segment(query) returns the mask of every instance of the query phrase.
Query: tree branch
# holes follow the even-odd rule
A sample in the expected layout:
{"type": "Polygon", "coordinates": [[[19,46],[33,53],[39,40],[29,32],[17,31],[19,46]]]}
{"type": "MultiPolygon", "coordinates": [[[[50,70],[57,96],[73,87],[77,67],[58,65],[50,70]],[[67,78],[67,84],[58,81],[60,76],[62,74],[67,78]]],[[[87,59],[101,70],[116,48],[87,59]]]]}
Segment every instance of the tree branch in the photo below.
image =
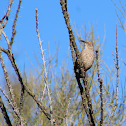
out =
{"type": "Polygon", "coordinates": [[[3,114],[5,120],[8,126],[12,126],[10,119],[7,113],[6,108],[4,105],[4,104],[2,100],[0,95],[0,107],[3,114]]]}
{"type": "Polygon", "coordinates": [[[99,52],[97,48],[96,53],[97,67],[98,81],[100,84],[100,91],[101,105],[101,113],[100,126],[104,125],[103,124],[103,90],[102,92],[103,85],[103,81],[101,77],[100,76],[99,62],[99,52]]]}
{"type": "MultiPolygon", "coordinates": [[[[12,28],[13,28],[12,33],[12,35],[10,43],[10,47],[8,48],[11,48],[12,44],[13,44],[15,35],[16,35],[16,31],[15,28],[18,16],[19,10],[20,9],[22,0],[19,0],[18,8],[16,12],[16,14],[12,28]]],[[[22,86],[22,88],[23,88],[23,87],[22,86]]]]}
{"type": "Polygon", "coordinates": [[[117,41],[117,23],[116,25],[116,62],[115,66],[117,71],[116,82],[117,83],[116,88],[116,102],[113,110],[109,118],[109,120],[107,126],[109,126],[109,124],[110,124],[112,119],[114,115],[114,113],[118,105],[118,100],[119,86],[118,88],[119,82],[119,62],[118,64],[119,61],[118,56],[119,58],[118,54],[118,50],[117,41]]]}
{"type": "Polygon", "coordinates": [[[66,24],[66,25],[68,29],[70,42],[70,46],[72,57],[74,67],[74,71],[76,76],[76,79],[78,83],[78,85],[80,89],[82,100],[84,108],[87,113],[87,115],[90,125],[95,125],[94,121],[93,112],[91,101],[88,87],[86,80],[87,81],[86,77],[83,76],[85,76],[86,72],[85,74],[83,67],[82,66],[81,59],[79,59],[79,51],[75,42],[75,38],[73,32],[71,28],[70,22],[69,15],[67,11],[67,5],[66,1],[67,2],[66,0],[64,1],[65,0],[60,0],[60,4],[61,4],[62,11],[66,24]],[[77,61],[79,64],[80,71],[82,75],[84,78],[83,79],[83,83],[85,88],[85,92],[84,91],[80,82],[80,78],[78,78],[76,70],[75,61],[75,55],[76,54],[77,60],[77,61]],[[87,111],[87,104],[86,106],[84,99],[85,101],[85,97],[86,96],[87,99],[89,111],[87,111]],[[75,52],[75,54],[74,55],[74,50],[75,52]],[[84,97],[84,93],[85,95],[84,97]],[[82,95],[83,94],[83,97],[82,95]]]}
{"type": "Polygon", "coordinates": [[[37,16],[38,9],[36,9],[36,30],[39,42],[41,53],[43,62],[44,70],[45,78],[44,76],[45,85],[47,89],[49,101],[50,106],[49,104],[50,108],[51,122],[51,126],[53,126],[53,114],[52,101],[50,93],[49,84],[47,76],[46,67],[45,58],[44,57],[44,53],[42,47],[42,41],[41,41],[38,27],[38,14],[37,16]]]}
{"type": "Polygon", "coordinates": [[[8,8],[6,14],[3,16],[3,18],[0,20],[0,22],[2,22],[3,23],[3,20],[5,19],[5,22],[4,23],[3,26],[2,26],[3,28],[6,26],[11,9],[11,7],[13,3],[13,0],[9,0],[9,5],[8,5],[8,8]],[[5,19],[6,18],[6,19],[5,19]]]}
{"type": "Polygon", "coordinates": [[[4,62],[1,51],[0,49],[0,60],[4,74],[6,81],[6,82],[10,95],[11,96],[10,101],[13,107],[13,109],[16,113],[17,118],[19,123],[21,123],[20,120],[21,122],[22,118],[19,113],[16,102],[15,103],[15,98],[11,84],[9,78],[6,68],[4,62]]]}

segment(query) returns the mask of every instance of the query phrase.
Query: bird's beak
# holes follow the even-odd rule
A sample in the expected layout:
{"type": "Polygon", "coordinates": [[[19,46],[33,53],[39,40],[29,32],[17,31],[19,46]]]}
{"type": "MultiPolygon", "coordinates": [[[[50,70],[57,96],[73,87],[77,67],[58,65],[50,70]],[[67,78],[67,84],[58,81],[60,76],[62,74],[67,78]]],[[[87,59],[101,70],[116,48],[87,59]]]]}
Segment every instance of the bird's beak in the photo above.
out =
{"type": "Polygon", "coordinates": [[[90,43],[88,41],[81,40],[79,41],[86,43],[90,43]]]}

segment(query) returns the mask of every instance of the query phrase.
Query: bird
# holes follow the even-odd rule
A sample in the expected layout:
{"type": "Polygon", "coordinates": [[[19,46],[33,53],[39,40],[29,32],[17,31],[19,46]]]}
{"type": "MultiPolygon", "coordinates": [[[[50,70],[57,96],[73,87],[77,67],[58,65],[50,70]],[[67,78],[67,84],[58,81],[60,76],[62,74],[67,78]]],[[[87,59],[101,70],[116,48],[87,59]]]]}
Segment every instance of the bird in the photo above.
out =
{"type": "MultiPolygon", "coordinates": [[[[85,72],[91,68],[93,64],[95,57],[94,50],[94,46],[93,42],[89,41],[80,40],[80,41],[85,43],[85,47],[79,54],[79,59],[81,60],[82,64],[83,67],[85,72]]],[[[75,65],[78,70],[79,68],[79,63],[76,59],[75,65]]]]}

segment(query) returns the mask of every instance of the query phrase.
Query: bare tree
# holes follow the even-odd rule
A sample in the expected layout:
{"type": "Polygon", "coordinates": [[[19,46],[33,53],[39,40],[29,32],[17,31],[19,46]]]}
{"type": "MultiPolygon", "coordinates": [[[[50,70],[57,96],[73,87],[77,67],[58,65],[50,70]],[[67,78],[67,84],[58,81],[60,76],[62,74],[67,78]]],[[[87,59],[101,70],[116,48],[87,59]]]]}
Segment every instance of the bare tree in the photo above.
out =
{"type": "MultiPolygon", "coordinates": [[[[49,56],[45,58],[44,51],[42,44],[43,41],[41,40],[39,31],[38,18],[38,9],[35,10],[35,18],[36,30],[42,59],[42,63],[35,54],[35,57],[37,62],[40,69],[34,69],[38,76],[34,76],[32,71],[28,77],[24,67],[24,73],[20,72],[13,53],[12,48],[16,34],[16,28],[15,28],[22,1],[20,0],[15,13],[15,16],[12,27],[12,35],[10,41],[5,32],[5,28],[7,23],[9,18],[13,2],[13,0],[9,0],[7,11],[0,21],[0,40],[2,34],[7,42],[7,49],[1,46],[0,47],[0,61],[6,83],[2,85],[8,89],[0,87],[1,94],[0,99],[0,106],[2,114],[0,117],[0,125],[9,125],[7,126],[16,125],[52,125],[50,126],[57,125],[89,125],[93,126],[98,125],[120,125],[124,124],[125,120],[125,100],[123,97],[121,103],[119,103],[119,64],[117,38],[117,29],[116,32],[116,59],[113,53],[114,65],[115,65],[111,71],[102,59],[102,46],[99,46],[98,41],[98,36],[96,39],[94,36],[93,26],[89,34],[84,27],[85,37],[86,38],[82,38],[80,31],[78,33],[77,29],[71,27],[71,24],[67,7],[68,7],[67,0],[60,0],[61,9],[63,14],[68,31],[69,35],[71,55],[72,57],[73,67],[74,71],[71,75],[70,70],[67,59],[65,57],[60,73],[57,73],[56,70],[58,62],[58,46],[54,56],[50,56],[50,46],[48,49],[49,56]],[[91,69],[84,73],[84,69],[82,66],[82,62],[79,56],[79,50],[76,43],[75,39],[77,36],[78,40],[82,39],[86,40],[87,39],[92,41],[96,49],[96,56],[95,61],[91,69]],[[16,75],[11,78],[7,70],[3,56],[3,53],[7,55],[9,61],[10,61],[16,75]],[[78,72],[76,69],[76,61],[78,62],[80,71],[78,72]],[[105,74],[103,76],[101,73],[101,67],[105,74]],[[106,68],[102,68],[101,64],[105,64],[106,68]],[[53,83],[54,87],[52,89],[50,85],[53,83]],[[116,76],[116,87],[114,80],[116,76]],[[76,34],[74,34],[73,29],[74,29],[76,34]],[[46,62],[45,59],[49,59],[46,62]],[[115,86],[111,86],[112,83],[115,86]],[[81,73],[82,79],[80,76],[81,73]]],[[[80,44],[81,49],[85,48],[80,44]]],[[[32,62],[30,61],[33,66],[32,62]]]]}

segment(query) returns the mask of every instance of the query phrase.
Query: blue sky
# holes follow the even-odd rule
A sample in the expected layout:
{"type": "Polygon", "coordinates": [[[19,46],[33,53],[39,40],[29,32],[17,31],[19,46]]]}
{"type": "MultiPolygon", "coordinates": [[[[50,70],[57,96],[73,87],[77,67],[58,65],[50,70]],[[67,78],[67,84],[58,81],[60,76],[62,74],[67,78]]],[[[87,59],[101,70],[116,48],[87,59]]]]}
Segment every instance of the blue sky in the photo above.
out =
{"type": "MultiPolygon", "coordinates": [[[[38,12],[39,30],[41,36],[41,40],[43,40],[43,47],[46,58],[48,55],[48,42],[50,45],[50,49],[52,57],[56,53],[55,48],[55,41],[59,46],[60,50],[59,51],[59,62],[58,69],[61,68],[64,57],[70,52],[69,47],[69,37],[65,22],[62,13],[60,2],[56,0],[53,1],[49,0],[39,0],[35,1],[24,1],[22,2],[16,28],[17,32],[13,46],[13,52],[20,70],[22,72],[25,64],[25,69],[33,69],[25,53],[25,50],[33,64],[38,68],[35,60],[34,53],[35,51],[41,61],[40,49],[38,39],[36,34],[35,9],[38,8],[38,12]]],[[[81,29],[82,33],[82,37],[83,35],[82,25],[87,27],[87,32],[90,32],[90,28],[89,24],[93,23],[95,36],[97,39],[97,31],[99,35],[99,42],[102,43],[106,33],[105,43],[105,47],[104,51],[103,60],[106,60],[107,65],[111,67],[114,64],[112,56],[112,50],[115,54],[116,31],[116,22],[118,25],[118,44],[119,54],[124,61],[126,53],[124,52],[125,48],[124,49],[125,44],[126,36],[123,30],[119,27],[119,23],[116,14],[116,10],[124,24],[125,20],[122,18],[121,14],[111,1],[102,0],[82,0],[76,1],[78,0],[71,0],[73,1],[68,0],[68,10],[71,22],[74,25],[75,22],[77,30],[81,29]]],[[[12,6],[10,15],[9,20],[5,29],[4,29],[10,41],[12,33],[11,32],[15,13],[17,8],[18,3],[19,2],[15,0],[12,6]]],[[[7,0],[3,1],[0,1],[0,5],[2,5],[0,8],[0,17],[1,19],[7,10],[8,2],[7,0]]],[[[0,42],[0,46],[7,48],[6,40],[2,37],[0,42]]],[[[125,65],[121,73],[124,76],[121,80],[122,82],[124,78],[125,70],[125,65]]],[[[70,65],[69,63],[70,70],[72,69],[71,54],[70,56],[70,65]]],[[[10,64],[5,56],[5,60],[8,68],[10,64]]],[[[120,3],[116,0],[116,4],[120,7],[120,3]]],[[[121,60],[120,65],[122,66],[121,60]]],[[[0,69],[1,72],[1,66],[0,69]]]]}

